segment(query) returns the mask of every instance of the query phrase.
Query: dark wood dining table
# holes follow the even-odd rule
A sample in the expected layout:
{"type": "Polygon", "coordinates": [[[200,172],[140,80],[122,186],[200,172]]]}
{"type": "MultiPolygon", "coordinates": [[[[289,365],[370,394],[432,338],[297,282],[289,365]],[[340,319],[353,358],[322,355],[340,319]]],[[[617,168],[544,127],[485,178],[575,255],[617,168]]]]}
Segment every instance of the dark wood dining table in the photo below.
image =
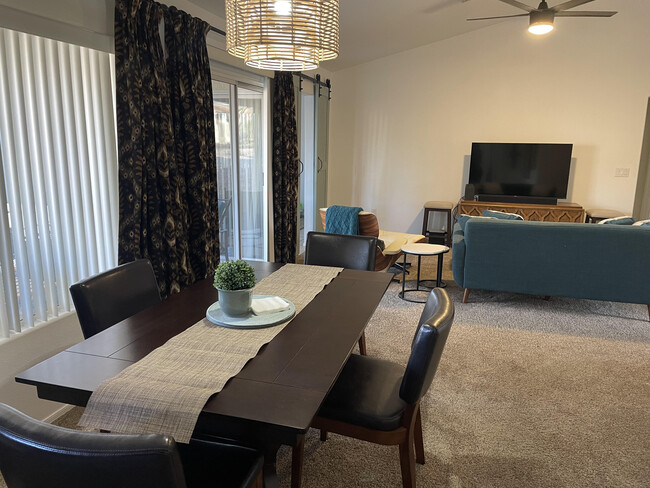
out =
{"type": "MultiPolygon", "coordinates": [[[[269,343],[218,393],[212,396],[202,409],[193,436],[204,438],[223,438],[258,447],[265,452],[265,486],[277,486],[275,467],[277,451],[281,445],[293,446],[295,455],[302,455],[305,434],[325,397],[332,386],[388,287],[393,274],[345,269],[333,280],[269,343]]],[[[94,336],[77,344],[17,375],[16,382],[36,386],[39,398],[85,407],[94,390],[105,380],[113,377],[173,337],[204,318],[206,309],[219,298],[211,280],[207,279],[196,283],[156,305],[122,321],[94,336]]],[[[280,268],[281,264],[250,261],[259,280],[280,268]]],[[[292,472],[292,487],[299,487],[302,474],[296,468],[292,472]]]]}

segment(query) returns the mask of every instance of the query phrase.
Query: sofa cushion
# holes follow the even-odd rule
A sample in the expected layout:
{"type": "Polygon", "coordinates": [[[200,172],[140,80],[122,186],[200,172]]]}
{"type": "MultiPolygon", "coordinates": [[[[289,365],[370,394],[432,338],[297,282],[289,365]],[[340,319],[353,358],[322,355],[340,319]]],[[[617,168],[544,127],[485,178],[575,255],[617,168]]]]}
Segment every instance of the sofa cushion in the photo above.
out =
{"type": "Polygon", "coordinates": [[[460,214],[456,216],[456,219],[460,227],[463,232],[465,231],[465,227],[467,222],[472,219],[491,219],[495,220],[494,217],[474,216],[469,215],[465,214],[460,214]]]}
{"type": "Polygon", "coordinates": [[[487,209],[482,211],[482,216],[487,217],[491,217],[499,219],[508,220],[525,220],[521,215],[515,213],[511,213],[492,210],[487,209]]]}
{"type": "Polygon", "coordinates": [[[614,225],[632,225],[634,222],[634,218],[631,216],[618,216],[620,217],[615,217],[602,220],[598,222],[599,224],[614,225]]]}
{"type": "Polygon", "coordinates": [[[633,224],[635,226],[650,227],[650,219],[646,220],[644,220],[638,221],[633,224]]]}

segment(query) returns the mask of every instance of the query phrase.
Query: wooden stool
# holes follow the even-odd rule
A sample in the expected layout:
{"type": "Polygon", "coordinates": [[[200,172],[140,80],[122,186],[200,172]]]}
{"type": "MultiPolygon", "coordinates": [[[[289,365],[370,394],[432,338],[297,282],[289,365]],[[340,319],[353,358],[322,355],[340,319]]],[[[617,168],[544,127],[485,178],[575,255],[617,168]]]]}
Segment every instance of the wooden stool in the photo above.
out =
{"type": "Polygon", "coordinates": [[[603,220],[611,218],[623,216],[626,215],[621,212],[615,210],[603,209],[587,209],[586,212],[586,223],[597,223],[603,220]]]}
{"type": "Polygon", "coordinates": [[[449,247],[451,246],[451,236],[452,232],[451,221],[451,217],[453,206],[452,202],[442,201],[429,201],[424,204],[422,235],[428,238],[428,243],[433,234],[437,234],[445,240],[445,245],[449,247]],[[432,212],[443,212],[447,214],[447,224],[445,232],[428,231],[429,215],[432,212]]]}

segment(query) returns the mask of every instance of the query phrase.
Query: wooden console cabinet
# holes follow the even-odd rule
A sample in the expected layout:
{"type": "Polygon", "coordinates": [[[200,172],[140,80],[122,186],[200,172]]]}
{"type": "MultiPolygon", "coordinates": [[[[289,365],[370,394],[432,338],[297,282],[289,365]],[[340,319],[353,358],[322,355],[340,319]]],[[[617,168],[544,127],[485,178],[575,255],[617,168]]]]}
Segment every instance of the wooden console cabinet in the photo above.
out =
{"type": "Polygon", "coordinates": [[[519,214],[526,220],[535,221],[562,222],[570,222],[585,223],[585,218],[584,210],[580,205],[573,203],[559,203],[556,205],[532,204],[507,203],[495,202],[485,202],[470,200],[460,200],[458,208],[458,213],[476,216],[482,215],[482,211],[486,209],[519,214]]]}

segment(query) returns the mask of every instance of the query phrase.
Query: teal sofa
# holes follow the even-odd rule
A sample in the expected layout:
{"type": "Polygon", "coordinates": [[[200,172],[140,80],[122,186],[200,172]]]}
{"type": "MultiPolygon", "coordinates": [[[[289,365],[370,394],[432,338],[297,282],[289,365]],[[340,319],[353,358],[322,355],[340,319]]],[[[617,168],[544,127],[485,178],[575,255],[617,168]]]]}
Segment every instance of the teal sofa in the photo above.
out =
{"type": "Polygon", "coordinates": [[[650,315],[650,228],[637,226],[521,221],[490,219],[469,219],[465,225],[464,231],[458,223],[454,226],[452,266],[454,279],[465,291],[463,302],[467,301],[471,288],[552,296],[558,296],[646,304],[650,315]]]}

